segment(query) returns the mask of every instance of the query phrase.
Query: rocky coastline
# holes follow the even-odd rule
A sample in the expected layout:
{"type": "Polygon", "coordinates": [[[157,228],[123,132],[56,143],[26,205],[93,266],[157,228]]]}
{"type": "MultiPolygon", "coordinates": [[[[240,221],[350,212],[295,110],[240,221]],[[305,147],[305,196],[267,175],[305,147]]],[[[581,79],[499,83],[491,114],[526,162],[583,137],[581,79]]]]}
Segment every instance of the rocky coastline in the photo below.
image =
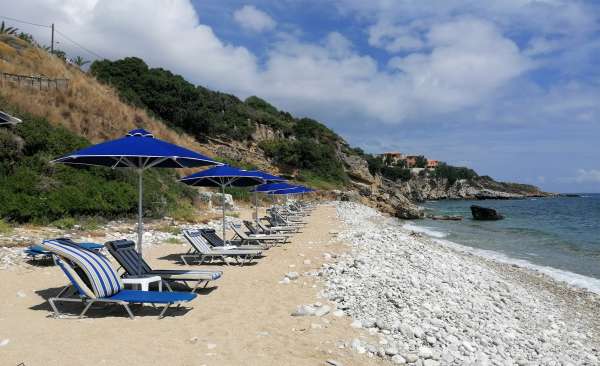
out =
{"type": "Polygon", "coordinates": [[[410,364],[430,366],[446,365],[597,365],[600,361],[600,326],[598,319],[599,297],[595,294],[572,288],[534,271],[494,261],[459,251],[401,228],[394,218],[387,218],[372,208],[352,202],[341,202],[337,204],[338,217],[345,225],[338,235],[338,239],[349,244],[352,249],[335,263],[325,265],[324,272],[326,283],[324,295],[353,319],[352,326],[378,338],[378,342],[369,341],[368,337],[354,339],[350,345],[355,352],[388,359],[395,364],[410,364]]]}

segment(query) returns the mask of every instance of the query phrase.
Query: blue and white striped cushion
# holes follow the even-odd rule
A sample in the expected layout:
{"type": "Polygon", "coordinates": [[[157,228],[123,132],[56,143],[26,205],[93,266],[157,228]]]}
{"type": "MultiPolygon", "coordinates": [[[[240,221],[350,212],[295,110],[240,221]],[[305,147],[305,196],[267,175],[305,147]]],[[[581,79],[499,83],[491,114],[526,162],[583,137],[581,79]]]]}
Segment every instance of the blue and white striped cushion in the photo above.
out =
{"type": "Polygon", "coordinates": [[[66,258],[76,264],[85,272],[89,279],[94,293],[98,298],[109,297],[121,291],[123,285],[117,273],[113,268],[109,261],[103,256],[88,250],[72,245],[64,244],[54,240],[46,240],[40,245],[45,249],[61,257],[66,258]]]}

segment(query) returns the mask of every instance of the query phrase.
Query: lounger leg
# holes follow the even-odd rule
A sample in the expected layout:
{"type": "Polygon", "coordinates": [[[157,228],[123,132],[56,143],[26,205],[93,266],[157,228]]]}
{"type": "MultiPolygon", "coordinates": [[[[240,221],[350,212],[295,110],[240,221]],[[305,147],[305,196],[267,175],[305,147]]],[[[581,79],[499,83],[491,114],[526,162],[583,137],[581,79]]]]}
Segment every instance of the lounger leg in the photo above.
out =
{"type": "Polygon", "coordinates": [[[55,303],[56,298],[51,298],[48,300],[50,305],[54,312],[54,316],[55,318],[59,318],[61,314],[60,313],[55,303]]]}
{"type": "Polygon", "coordinates": [[[160,319],[164,318],[164,315],[166,311],[170,306],[170,304],[166,304],[161,312],[159,316],[159,320],[160,319]]]}
{"type": "Polygon", "coordinates": [[[135,317],[132,312],[128,304],[126,303],[122,303],[123,306],[126,310],[129,316],[132,320],[136,318],[135,317]]]}
{"type": "Polygon", "coordinates": [[[81,319],[89,309],[92,305],[95,302],[93,301],[89,301],[80,314],[79,317],[81,319]]]}

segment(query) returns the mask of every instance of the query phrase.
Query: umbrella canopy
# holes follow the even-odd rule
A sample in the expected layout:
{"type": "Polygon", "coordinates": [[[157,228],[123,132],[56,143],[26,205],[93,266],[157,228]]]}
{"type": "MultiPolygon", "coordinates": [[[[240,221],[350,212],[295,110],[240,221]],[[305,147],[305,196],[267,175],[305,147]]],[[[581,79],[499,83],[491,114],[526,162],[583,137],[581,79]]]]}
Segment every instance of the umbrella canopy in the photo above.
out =
{"type": "Polygon", "coordinates": [[[152,167],[167,168],[173,168],[196,167],[221,164],[201,154],[156,138],[149,132],[143,129],[136,129],[131,131],[124,137],[88,147],[66,155],[55,160],[53,162],[72,164],[109,166],[113,168],[122,167],[127,167],[139,169],[144,169],[152,167]]]}
{"type": "Polygon", "coordinates": [[[230,165],[222,165],[189,175],[181,179],[183,183],[194,186],[211,187],[221,187],[222,192],[223,238],[225,240],[226,227],[225,206],[225,187],[249,187],[259,185],[264,183],[264,179],[256,172],[248,171],[229,166],[230,165]]]}
{"type": "Polygon", "coordinates": [[[60,163],[72,165],[96,165],[117,168],[126,167],[135,169],[138,173],[139,179],[138,222],[138,250],[141,256],[142,250],[143,225],[142,218],[142,201],[143,191],[142,178],[144,170],[152,167],[161,168],[173,168],[196,167],[221,164],[201,154],[156,138],[149,132],[143,129],[136,129],[127,133],[124,137],[88,147],[63,156],[52,161],[54,163],[60,163]]]}
{"type": "MultiPolygon", "coordinates": [[[[263,172],[256,170],[254,170],[250,172],[256,173],[262,177],[265,182],[265,184],[274,183],[279,183],[287,181],[286,179],[278,176],[272,175],[268,173],[263,172]]],[[[258,224],[258,193],[255,189],[254,191],[255,211],[255,220],[258,224]]]]}
{"type": "Polygon", "coordinates": [[[290,188],[277,190],[268,192],[267,194],[274,195],[283,195],[296,194],[300,194],[314,192],[314,190],[303,186],[295,186],[290,188]]]}
{"type": "Polygon", "coordinates": [[[297,187],[297,186],[282,182],[281,183],[277,183],[263,184],[255,188],[253,191],[261,193],[266,193],[281,190],[293,188],[297,187]]]}

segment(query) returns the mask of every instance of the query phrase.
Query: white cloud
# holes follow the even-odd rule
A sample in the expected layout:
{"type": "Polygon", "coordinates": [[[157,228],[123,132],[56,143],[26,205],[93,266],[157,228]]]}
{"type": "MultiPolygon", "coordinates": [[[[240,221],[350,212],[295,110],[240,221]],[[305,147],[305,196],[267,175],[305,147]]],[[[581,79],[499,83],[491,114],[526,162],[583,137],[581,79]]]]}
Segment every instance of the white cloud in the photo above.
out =
{"type": "Polygon", "coordinates": [[[391,22],[385,21],[380,21],[368,28],[369,42],[371,46],[382,48],[391,53],[395,53],[403,51],[420,50],[425,44],[419,31],[415,25],[413,24],[405,26],[392,24],[391,22]]]}
{"type": "Polygon", "coordinates": [[[246,5],[239,9],[234,12],[234,18],[237,23],[242,27],[251,31],[260,32],[274,29],[276,26],[276,21],[270,16],[266,13],[258,9],[254,6],[250,5],[246,5]]]}
{"type": "Polygon", "coordinates": [[[588,169],[590,170],[582,169],[578,169],[575,177],[571,179],[573,181],[579,183],[600,183],[600,169],[588,169]]]}

